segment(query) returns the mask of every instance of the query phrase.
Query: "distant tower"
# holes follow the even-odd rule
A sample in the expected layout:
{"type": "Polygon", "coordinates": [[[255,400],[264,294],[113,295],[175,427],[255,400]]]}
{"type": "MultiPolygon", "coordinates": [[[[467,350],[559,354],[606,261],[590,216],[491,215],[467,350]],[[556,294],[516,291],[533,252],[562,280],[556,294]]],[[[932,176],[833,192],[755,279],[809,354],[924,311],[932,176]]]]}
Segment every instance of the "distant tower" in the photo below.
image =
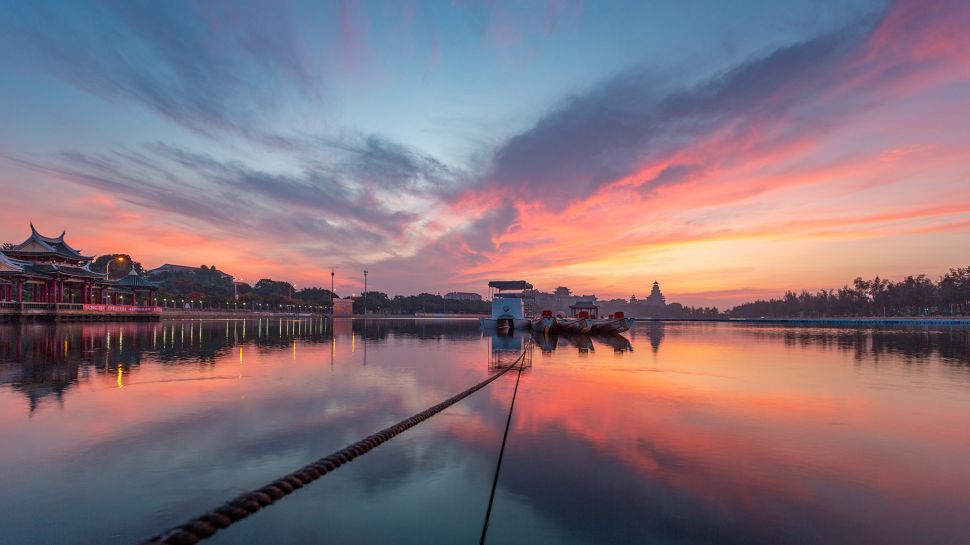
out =
{"type": "Polygon", "coordinates": [[[629,300],[629,303],[631,304],[635,304],[639,301],[638,300],[635,294],[632,294],[629,300]]]}
{"type": "Polygon", "coordinates": [[[660,289],[659,284],[656,280],[653,285],[650,293],[646,300],[647,304],[660,306],[665,305],[665,298],[660,289]]]}

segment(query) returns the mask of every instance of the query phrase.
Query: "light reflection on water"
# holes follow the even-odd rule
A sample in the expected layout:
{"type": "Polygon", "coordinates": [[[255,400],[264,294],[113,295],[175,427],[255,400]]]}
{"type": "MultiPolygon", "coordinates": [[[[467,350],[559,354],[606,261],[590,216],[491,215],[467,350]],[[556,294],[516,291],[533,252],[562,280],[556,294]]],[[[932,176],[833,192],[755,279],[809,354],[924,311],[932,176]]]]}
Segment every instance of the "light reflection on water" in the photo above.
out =
{"type": "MultiPolygon", "coordinates": [[[[537,338],[520,388],[489,533],[492,543],[829,543],[950,543],[970,541],[970,347],[970,328],[822,328],[711,324],[640,323],[623,338],[537,338]]],[[[0,326],[0,528],[2,543],[114,543],[144,538],[434,404],[485,378],[495,368],[514,360],[529,339],[482,336],[475,321],[339,321],[265,320],[0,326]]],[[[515,377],[511,375],[294,495],[211,539],[212,543],[446,543],[477,541],[515,377]]]]}

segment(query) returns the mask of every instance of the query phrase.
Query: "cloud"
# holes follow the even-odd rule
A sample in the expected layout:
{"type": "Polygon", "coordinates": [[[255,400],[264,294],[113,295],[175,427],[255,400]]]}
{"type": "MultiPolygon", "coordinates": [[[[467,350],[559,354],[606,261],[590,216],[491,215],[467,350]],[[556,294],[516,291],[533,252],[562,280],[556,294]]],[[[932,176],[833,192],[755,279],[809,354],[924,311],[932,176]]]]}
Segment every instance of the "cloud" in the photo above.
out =
{"type": "MultiPolygon", "coordinates": [[[[554,207],[587,197],[603,186],[636,170],[645,162],[669,154],[702,136],[732,123],[739,124],[735,130],[741,132],[755,124],[785,115],[793,107],[839,81],[840,74],[831,69],[860,42],[874,25],[867,23],[851,26],[831,34],[782,48],[716,75],[697,85],[666,92],[658,74],[647,68],[633,69],[602,83],[584,94],[572,96],[544,116],[529,129],[511,138],[495,151],[491,168],[485,179],[486,184],[512,188],[527,198],[540,199],[554,207]]],[[[667,183],[673,183],[674,170],[666,174],[667,183]]]]}
{"type": "Polygon", "coordinates": [[[294,41],[286,5],[261,10],[258,2],[210,2],[188,4],[177,10],[168,2],[109,2],[92,4],[50,5],[34,2],[17,4],[1,26],[12,61],[29,70],[41,69],[71,82],[78,87],[96,95],[135,101],[188,129],[207,135],[226,130],[268,144],[286,144],[260,129],[286,97],[295,94],[306,97],[318,96],[320,83],[304,60],[300,45],[294,41]]]}
{"type": "Polygon", "coordinates": [[[375,188],[386,182],[386,190],[427,199],[426,192],[447,182],[447,167],[374,136],[359,143],[348,143],[339,150],[341,159],[334,164],[306,163],[298,173],[275,173],[251,167],[241,161],[225,161],[160,142],[150,143],[135,149],[121,149],[109,154],[61,153],[57,161],[43,162],[12,159],[21,165],[73,183],[100,190],[150,210],[160,210],[189,220],[200,221],[237,236],[268,238],[279,244],[307,245],[318,254],[322,251],[340,255],[382,252],[386,255],[406,249],[412,238],[422,236],[413,229],[424,220],[421,205],[410,208],[399,203],[393,207],[374,195],[375,188]],[[372,179],[358,178],[369,173],[372,179]]]}

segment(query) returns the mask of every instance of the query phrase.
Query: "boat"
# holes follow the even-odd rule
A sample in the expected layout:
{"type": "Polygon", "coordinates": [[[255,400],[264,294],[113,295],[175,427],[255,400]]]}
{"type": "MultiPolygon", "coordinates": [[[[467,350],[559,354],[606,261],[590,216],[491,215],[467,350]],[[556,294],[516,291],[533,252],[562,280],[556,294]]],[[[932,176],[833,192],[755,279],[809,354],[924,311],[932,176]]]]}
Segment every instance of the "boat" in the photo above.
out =
{"type": "Polygon", "coordinates": [[[607,318],[595,319],[591,320],[591,332],[596,333],[611,334],[625,332],[631,328],[633,323],[633,318],[626,318],[623,312],[618,311],[607,318]]]}
{"type": "Polygon", "coordinates": [[[592,323],[587,313],[581,311],[576,317],[570,318],[562,318],[557,320],[557,330],[570,334],[585,334],[590,332],[592,323]]]}
{"type": "Polygon", "coordinates": [[[594,321],[598,318],[598,307],[592,300],[579,300],[574,304],[569,306],[572,316],[568,318],[560,318],[557,323],[561,331],[571,334],[585,334],[591,332],[594,321]]]}
{"type": "Polygon", "coordinates": [[[488,287],[497,291],[491,293],[491,315],[487,318],[480,318],[480,324],[483,329],[503,331],[526,330],[531,328],[531,321],[526,317],[525,306],[525,299],[534,286],[524,281],[490,281],[488,287]],[[515,293],[505,293],[511,290],[515,293]]]}
{"type": "Polygon", "coordinates": [[[531,325],[533,331],[543,334],[547,334],[557,328],[557,319],[553,316],[551,311],[547,310],[544,310],[541,315],[532,320],[531,325]]]}

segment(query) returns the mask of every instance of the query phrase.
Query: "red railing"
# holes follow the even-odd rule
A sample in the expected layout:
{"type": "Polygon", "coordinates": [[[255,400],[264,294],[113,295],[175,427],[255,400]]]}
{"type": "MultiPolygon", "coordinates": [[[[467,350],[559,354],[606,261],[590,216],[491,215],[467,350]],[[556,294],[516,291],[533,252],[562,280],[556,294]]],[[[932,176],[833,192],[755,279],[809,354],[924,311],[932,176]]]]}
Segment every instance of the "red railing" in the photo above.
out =
{"type": "Polygon", "coordinates": [[[79,309],[80,310],[95,312],[120,312],[143,313],[159,313],[162,311],[161,307],[153,306],[121,305],[110,305],[88,304],[82,305],[75,305],[83,308],[79,309]]]}

